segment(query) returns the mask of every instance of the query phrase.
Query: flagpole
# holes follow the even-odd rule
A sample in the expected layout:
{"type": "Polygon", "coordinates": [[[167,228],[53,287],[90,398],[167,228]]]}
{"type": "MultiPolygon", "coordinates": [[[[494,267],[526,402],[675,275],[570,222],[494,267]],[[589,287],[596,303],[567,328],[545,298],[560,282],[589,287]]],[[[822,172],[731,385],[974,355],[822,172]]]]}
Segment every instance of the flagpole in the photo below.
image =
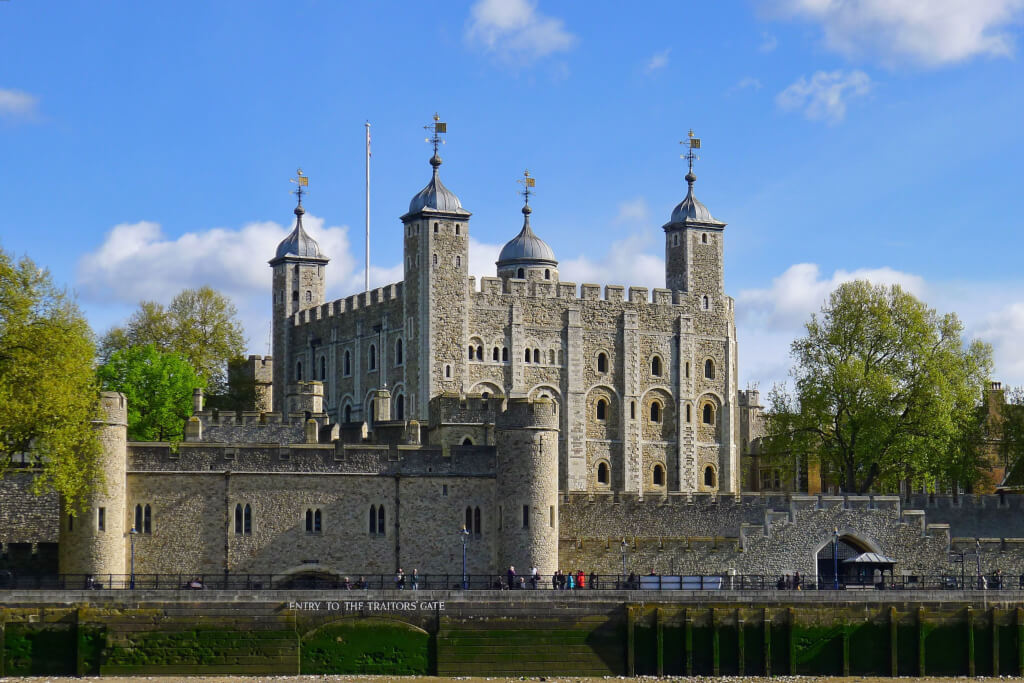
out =
{"type": "Polygon", "coordinates": [[[366,134],[366,157],[365,170],[366,176],[365,180],[366,190],[365,229],[365,291],[369,291],[370,247],[370,158],[371,154],[370,147],[370,124],[367,120],[365,124],[366,134]]]}

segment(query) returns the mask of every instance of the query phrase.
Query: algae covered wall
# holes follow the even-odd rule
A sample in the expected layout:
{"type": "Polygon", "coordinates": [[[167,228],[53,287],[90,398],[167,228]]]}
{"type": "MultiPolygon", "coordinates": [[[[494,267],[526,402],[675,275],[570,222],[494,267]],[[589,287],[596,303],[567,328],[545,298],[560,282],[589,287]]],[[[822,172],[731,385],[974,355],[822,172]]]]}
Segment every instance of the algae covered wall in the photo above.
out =
{"type": "Polygon", "coordinates": [[[982,602],[962,593],[923,593],[912,601],[866,591],[841,596],[804,594],[607,592],[599,595],[572,592],[512,591],[465,594],[439,591],[367,592],[183,593],[136,592],[129,600],[115,593],[93,593],[23,593],[0,594],[0,675],[105,675],[217,673],[222,674],[539,675],[543,674],[632,675],[1020,675],[1024,670],[1024,594],[1005,591],[982,602]]]}

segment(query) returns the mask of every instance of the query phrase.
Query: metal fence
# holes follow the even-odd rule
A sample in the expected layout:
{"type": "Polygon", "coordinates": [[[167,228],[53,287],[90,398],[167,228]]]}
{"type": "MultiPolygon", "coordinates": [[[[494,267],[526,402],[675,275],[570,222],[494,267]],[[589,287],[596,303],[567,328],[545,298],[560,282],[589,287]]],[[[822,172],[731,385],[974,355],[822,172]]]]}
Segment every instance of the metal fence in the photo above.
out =
{"type": "Polygon", "coordinates": [[[767,591],[802,590],[989,590],[1024,589],[1024,576],[1012,582],[1001,576],[912,575],[878,578],[844,578],[836,581],[831,577],[776,577],[734,574],[718,575],[608,575],[586,574],[580,582],[578,575],[516,576],[509,580],[508,574],[492,575],[425,574],[421,575],[372,574],[344,576],[312,572],[296,574],[243,574],[229,573],[207,574],[42,574],[0,570],[0,589],[43,590],[255,590],[297,590],[316,589],[339,590],[562,590],[587,591],[601,590],[722,591],[748,590],[767,591]]]}

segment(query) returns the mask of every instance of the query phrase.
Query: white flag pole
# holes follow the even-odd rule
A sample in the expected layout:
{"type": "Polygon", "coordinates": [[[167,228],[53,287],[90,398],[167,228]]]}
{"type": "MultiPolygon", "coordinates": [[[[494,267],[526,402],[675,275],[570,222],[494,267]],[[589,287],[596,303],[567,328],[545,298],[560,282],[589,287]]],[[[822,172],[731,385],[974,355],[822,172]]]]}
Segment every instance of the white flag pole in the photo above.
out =
{"type": "Polygon", "coordinates": [[[369,292],[370,277],[369,273],[370,265],[370,158],[371,154],[370,145],[370,124],[367,120],[365,124],[366,134],[366,177],[365,181],[366,185],[365,232],[365,290],[369,292]]]}

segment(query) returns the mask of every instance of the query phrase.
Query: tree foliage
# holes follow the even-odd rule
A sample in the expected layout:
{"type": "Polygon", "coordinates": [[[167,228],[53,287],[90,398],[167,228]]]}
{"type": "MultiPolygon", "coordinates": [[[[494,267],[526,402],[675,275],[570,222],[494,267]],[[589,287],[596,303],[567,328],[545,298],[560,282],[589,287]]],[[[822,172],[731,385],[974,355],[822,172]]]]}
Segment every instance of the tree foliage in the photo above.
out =
{"type": "Polygon", "coordinates": [[[954,314],[940,315],[898,286],[874,286],[864,280],[842,284],[833,292],[826,306],[806,324],[806,335],[792,342],[794,393],[778,386],[770,393],[770,419],[765,448],[769,454],[791,453],[817,456],[845,491],[863,493],[873,489],[893,490],[901,479],[933,484],[936,480],[968,483],[978,478],[978,403],[991,367],[991,347],[976,341],[965,347],[961,323],[954,314]]]}
{"type": "Polygon", "coordinates": [[[54,285],[48,272],[26,258],[17,262],[0,248],[0,476],[11,470],[14,459],[26,458],[37,466],[40,474],[35,480],[37,492],[50,488],[63,495],[68,506],[74,506],[93,486],[101,484],[101,473],[97,463],[102,449],[91,421],[99,417],[98,391],[92,366],[95,350],[92,332],[82,314],[67,293],[54,285]]]}
{"type": "Polygon", "coordinates": [[[106,363],[115,352],[135,346],[155,345],[159,351],[178,353],[188,361],[215,394],[225,393],[227,385],[227,361],[243,355],[245,344],[243,328],[237,317],[237,310],[229,298],[208,286],[195,289],[186,289],[176,295],[168,306],[144,300],[123,327],[116,327],[107,332],[102,339],[100,353],[101,362],[106,363]]]}
{"type": "Polygon", "coordinates": [[[97,374],[104,390],[121,392],[126,395],[128,408],[128,438],[137,441],[180,441],[183,436],[184,423],[191,415],[193,390],[204,386],[205,382],[185,359],[177,353],[159,351],[153,343],[142,346],[133,346],[114,352],[106,363],[98,368],[97,374]]]}

